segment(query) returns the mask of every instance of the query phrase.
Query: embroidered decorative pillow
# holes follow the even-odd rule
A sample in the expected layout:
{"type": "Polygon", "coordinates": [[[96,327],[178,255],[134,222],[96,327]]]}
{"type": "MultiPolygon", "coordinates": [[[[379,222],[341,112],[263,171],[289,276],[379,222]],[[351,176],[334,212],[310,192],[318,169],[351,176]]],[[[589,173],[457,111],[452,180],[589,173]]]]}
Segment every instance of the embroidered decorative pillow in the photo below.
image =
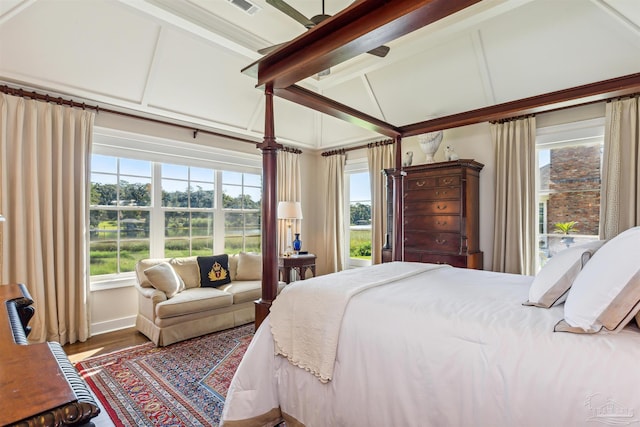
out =
{"type": "Polygon", "coordinates": [[[564,320],[560,321],[553,330],[557,331],[580,333],[597,333],[603,328],[610,331],[619,331],[637,314],[640,306],[640,227],[634,227],[623,232],[609,241],[597,251],[575,279],[564,306],[564,320]]]}
{"type": "Polygon", "coordinates": [[[228,254],[221,255],[202,257],[196,257],[200,272],[200,283],[201,287],[217,287],[231,282],[229,267],[228,254]]]}
{"type": "Polygon", "coordinates": [[[144,270],[144,274],[154,288],[162,291],[166,294],[167,298],[171,298],[184,289],[184,284],[182,280],[169,263],[165,262],[162,262],[144,270]]]}
{"type": "Polygon", "coordinates": [[[567,294],[572,284],[584,266],[591,257],[605,242],[603,239],[598,241],[590,242],[562,250],[550,259],[537,274],[530,287],[528,301],[522,305],[548,308],[554,305],[558,305],[566,300],[567,294]]]}

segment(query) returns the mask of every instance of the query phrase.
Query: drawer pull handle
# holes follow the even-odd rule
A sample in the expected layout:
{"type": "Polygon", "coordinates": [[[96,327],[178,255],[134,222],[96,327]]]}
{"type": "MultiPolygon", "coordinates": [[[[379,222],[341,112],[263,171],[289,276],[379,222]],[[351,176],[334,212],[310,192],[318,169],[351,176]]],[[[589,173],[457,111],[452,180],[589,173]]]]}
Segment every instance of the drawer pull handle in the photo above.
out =
{"type": "Polygon", "coordinates": [[[437,195],[446,195],[447,193],[447,191],[441,191],[443,192],[437,191],[434,193],[437,195]]]}
{"type": "Polygon", "coordinates": [[[445,210],[447,207],[446,203],[445,205],[442,205],[438,204],[437,206],[436,204],[436,208],[439,210],[445,210]]]}
{"type": "Polygon", "coordinates": [[[446,239],[435,239],[435,242],[440,245],[444,245],[446,243],[446,239]]]}
{"type": "Polygon", "coordinates": [[[441,221],[437,220],[436,223],[438,225],[447,225],[447,221],[441,221]]]}
{"type": "Polygon", "coordinates": [[[416,186],[421,187],[425,185],[425,181],[417,181],[416,184],[416,186]]]}
{"type": "Polygon", "coordinates": [[[452,178],[445,178],[444,180],[443,178],[443,183],[446,184],[450,184],[454,181],[453,180],[452,178]]]}

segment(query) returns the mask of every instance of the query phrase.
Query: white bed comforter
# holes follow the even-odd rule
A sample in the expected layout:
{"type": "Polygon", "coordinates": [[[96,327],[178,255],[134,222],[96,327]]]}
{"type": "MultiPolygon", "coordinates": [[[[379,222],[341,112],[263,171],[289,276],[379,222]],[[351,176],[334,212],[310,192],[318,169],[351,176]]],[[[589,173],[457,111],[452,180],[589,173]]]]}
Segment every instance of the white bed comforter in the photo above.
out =
{"type": "Polygon", "coordinates": [[[306,371],[290,364],[285,357],[276,355],[268,317],[257,332],[231,384],[224,407],[222,426],[274,425],[272,414],[281,412],[308,427],[325,426],[545,426],[640,425],[640,329],[630,325],[618,334],[577,335],[553,332],[553,327],[563,316],[563,306],[547,309],[521,306],[527,298],[531,277],[454,268],[428,271],[393,283],[368,289],[353,296],[347,306],[341,326],[332,381],[325,384],[306,371]]]}

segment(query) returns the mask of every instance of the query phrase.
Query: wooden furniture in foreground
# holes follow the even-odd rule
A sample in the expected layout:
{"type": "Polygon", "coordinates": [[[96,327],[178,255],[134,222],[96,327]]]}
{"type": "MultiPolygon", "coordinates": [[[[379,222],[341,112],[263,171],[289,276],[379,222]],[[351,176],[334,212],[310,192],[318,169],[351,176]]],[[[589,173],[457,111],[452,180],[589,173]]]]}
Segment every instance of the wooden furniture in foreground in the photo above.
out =
{"type": "Polygon", "coordinates": [[[483,255],[479,247],[479,174],[484,165],[469,159],[412,166],[403,169],[407,174],[404,180],[403,214],[404,238],[404,261],[436,263],[444,263],[459,267],[483,269],[483,255]]]}
{"type": "Polygon", "coordinates": [[[26,288],[22,285],[13,285],[0,285],[0,298],[4,313],[0,314],[0,376],[1,382],[0,397],[0,425],[35,426],[78,426],[86,424],[90,419],[98,415],[100,411],[89,389],[66,356],[61,346],[53,341],[28,345],[26,337],[29,331],[27,323],[32,313],[30,306],[33,302],[26,288]]]}
{"type": "Polygon", "coordinates": [[[307,270],[311,270],[313,276],[315,277],[316,271],[315,272],[316,262],[316,255],[310,254],[306,254],[302,255],[298,255],[287,257],[279,257],[278,264],[279,272],[281,276],[281,280],[288,284],[291,282],[291,271],[295,270],[298,274],[299,279],[304,281],[307,270]]]}

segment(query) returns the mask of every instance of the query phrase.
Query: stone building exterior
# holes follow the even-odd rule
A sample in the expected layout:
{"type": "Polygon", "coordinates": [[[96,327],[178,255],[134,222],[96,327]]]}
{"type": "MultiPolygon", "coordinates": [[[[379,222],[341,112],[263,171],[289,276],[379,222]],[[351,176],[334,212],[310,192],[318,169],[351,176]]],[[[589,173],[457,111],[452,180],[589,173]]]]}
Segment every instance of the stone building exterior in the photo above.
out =
{"type": "MultiPolygon", "coordinates": [[[[599,231],[601,149],[601,145],[585,145],[559,148],[550,150],[550,163],[548,167],[547,232],[553,233],[555,224],[560,222],[577,221],[575,234],[584,235],[598,235],[599,231]]],[[[547,171],[541,171],[541,178],[544,179],[547,171]]]]}

